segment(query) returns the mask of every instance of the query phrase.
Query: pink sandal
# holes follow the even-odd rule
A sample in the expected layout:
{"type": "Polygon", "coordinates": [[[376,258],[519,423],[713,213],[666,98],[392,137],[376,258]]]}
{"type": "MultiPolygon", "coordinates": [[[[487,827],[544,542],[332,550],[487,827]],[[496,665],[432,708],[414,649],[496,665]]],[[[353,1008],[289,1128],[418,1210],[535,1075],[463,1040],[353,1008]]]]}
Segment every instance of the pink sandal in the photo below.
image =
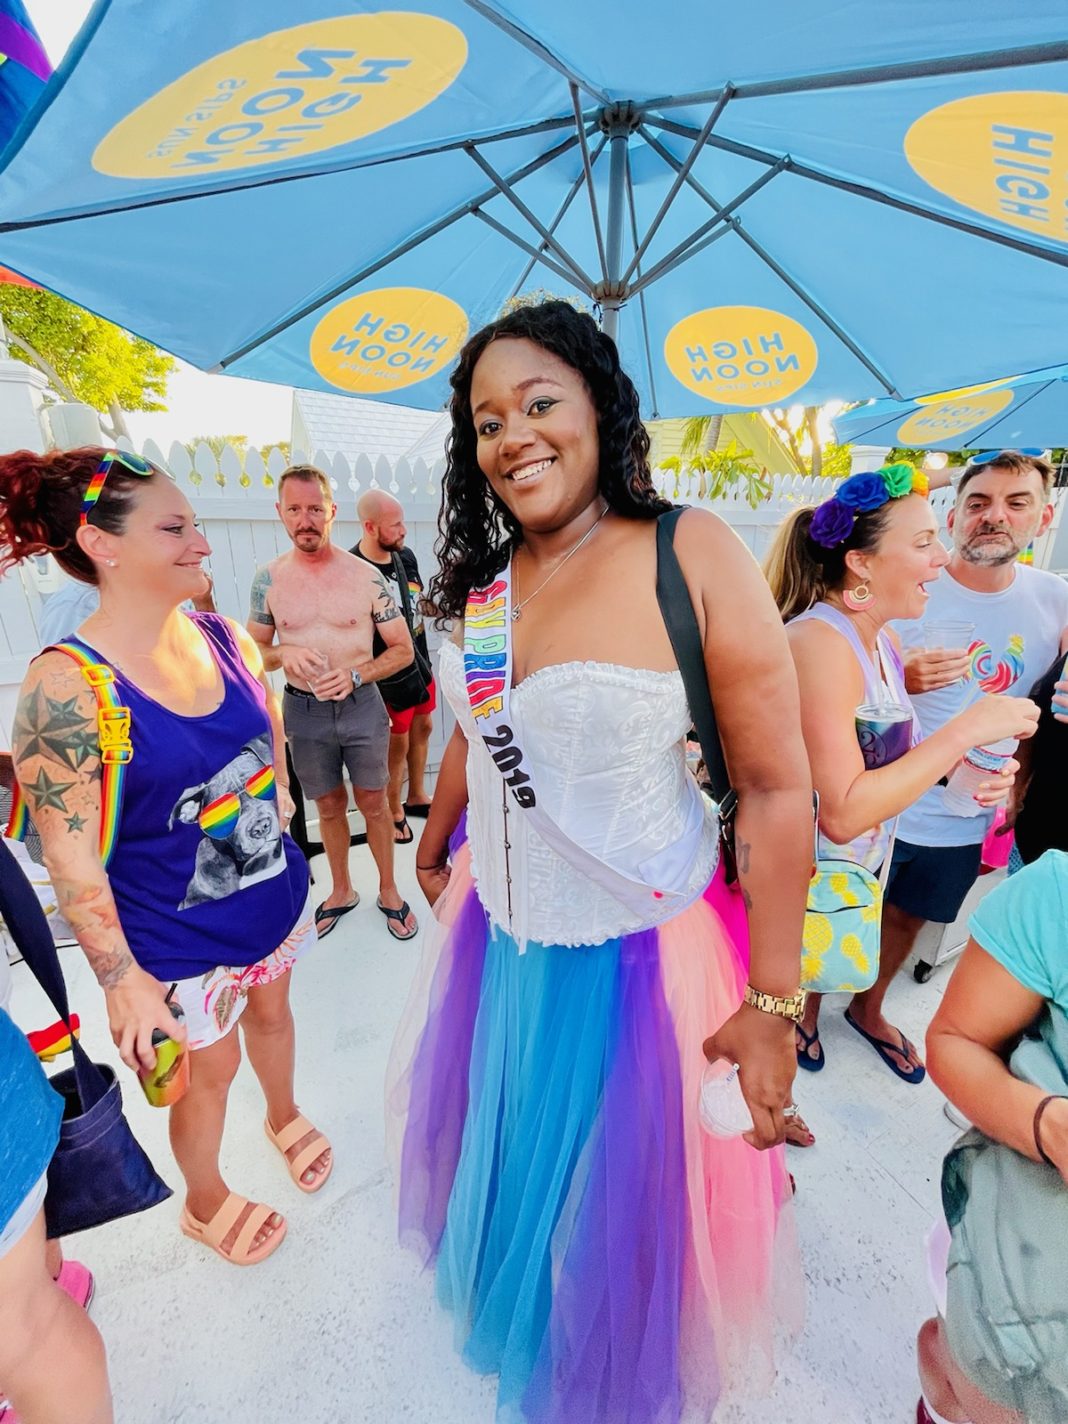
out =
{"type": "Polygon", "coordinates": [[[283,1218],[279,1226],[271,1228],[272,1235],[257,1248],[254,1244],[255,1237],[277,1213],[271,1208],[230,1192],[222,1205],[209,1222],[204,1223],[193,1217],[188,1208],[183,1206],[179,1221],[180,1230],[192,1239],[206,1246],[227,1262],[240,1266],[254,1265],[266,1259],[280,1246],[287,1232],[287,1224],[283,1218]],[[224,1250],[222,1244],[248,1206],[252,1208],[229,1250],[224,1250]]]}
{"type": "Polygon", "coordinates": [[[309,1184],[302,1180],[303,1175],[324,1152],[331,1149],[331,1144],[326,1137],[299,1112],[297,1116],[276,1133],[272,1130],[269,1121],[265,1121],[264,1126],[267,1137],[282,1155],[290,1175],[297,1187],[308,1195],[320,1190],[330,1176],[333,1166],[333,1156],[324,1172],[316,1174],[316,1180],[309,1184]],[[291,1160],[286,1156],[290,1149],[309,1133],[315,1134],[312,1141],[291,1160]]]}

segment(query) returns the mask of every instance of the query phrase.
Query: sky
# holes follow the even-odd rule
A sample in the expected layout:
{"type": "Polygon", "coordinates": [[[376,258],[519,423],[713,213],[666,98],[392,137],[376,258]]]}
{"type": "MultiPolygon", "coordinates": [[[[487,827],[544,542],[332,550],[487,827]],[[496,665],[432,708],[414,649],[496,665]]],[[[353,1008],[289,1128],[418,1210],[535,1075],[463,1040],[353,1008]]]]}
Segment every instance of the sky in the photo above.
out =
{"type": "MultiPolygon", "coordinates": [[[[173,440],[184,441],[196,436],[245,435],[254,447],[290,438],[292,388],[233,377],[208,375],[181,361],[168,383],[168,411],[155,413],[130,413],[127,420],[136,445],[153,438],[165,452],[173,440]]],[[[54,66],[58,64],[91,8],[91,0],[26,0],[26,7],[54,66]]]]}

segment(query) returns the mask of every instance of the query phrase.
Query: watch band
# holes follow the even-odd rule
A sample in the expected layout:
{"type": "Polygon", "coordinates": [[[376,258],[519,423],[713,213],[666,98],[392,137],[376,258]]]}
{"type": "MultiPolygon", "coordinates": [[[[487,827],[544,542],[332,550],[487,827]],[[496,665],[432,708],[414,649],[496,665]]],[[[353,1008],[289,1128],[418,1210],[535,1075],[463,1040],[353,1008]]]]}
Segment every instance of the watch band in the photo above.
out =
{"type": "Polygon", "coordinates": [[[789,996],[777,996],[755,989],[751,984],[747,984],[744,996],[745,1003],[761,1012],[785,1018],[797,1023],[803,1018],[808,994],[802,989],[789,996]]]}
{"type": "Polygon", "coordinates": [[[354,690],[359,689],[362,685],[362,675],[356,670],[354,669],[350,671],[354,690]]]}

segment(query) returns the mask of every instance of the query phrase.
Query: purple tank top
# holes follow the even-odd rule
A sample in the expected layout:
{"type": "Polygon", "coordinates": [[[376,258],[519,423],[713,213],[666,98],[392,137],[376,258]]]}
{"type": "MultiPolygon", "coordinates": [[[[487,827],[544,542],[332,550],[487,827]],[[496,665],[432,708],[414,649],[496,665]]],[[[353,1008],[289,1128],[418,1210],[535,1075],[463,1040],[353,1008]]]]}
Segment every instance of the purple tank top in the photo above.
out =
{"type": "Polygon", "coordinates": [[[220,966],[246,967],[269,955],[292,932],[306,900],[309,878],[304,856],[280,827],[274,784],[272,739],[264,689],[247,669],[228,621],[216,614],[191,614],[222,674],[225,695],[217,710],[199,718],[177,715],[140,691],[115,668],[116,686],[130,710],[133,760],[129,763],[119,833],[108,871],[123,930],[137,963],[161,980],[198,976],[220,966]]]}

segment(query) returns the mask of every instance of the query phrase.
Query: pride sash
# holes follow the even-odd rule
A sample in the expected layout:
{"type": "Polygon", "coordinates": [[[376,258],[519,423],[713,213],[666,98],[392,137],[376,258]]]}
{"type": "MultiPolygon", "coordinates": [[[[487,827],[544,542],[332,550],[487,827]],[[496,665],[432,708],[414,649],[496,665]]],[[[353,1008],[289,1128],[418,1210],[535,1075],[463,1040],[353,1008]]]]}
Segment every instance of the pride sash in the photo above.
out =
{"type": "Polygon", "coordinates": [[[538,797],[532,769],[515,732],[509,712],[512,677],[512,619],[511,568],[510,564],[485,588],[472,591],[466,604],[463,653],[467,695],[473,716],[484,743],[517,804],[523,809],[537,833],[556,853],[634,913],[646,916],[653,901],[685,899],[685,891],[639,880],[613,867],[570,837],[545,810],[538,797]]]}

